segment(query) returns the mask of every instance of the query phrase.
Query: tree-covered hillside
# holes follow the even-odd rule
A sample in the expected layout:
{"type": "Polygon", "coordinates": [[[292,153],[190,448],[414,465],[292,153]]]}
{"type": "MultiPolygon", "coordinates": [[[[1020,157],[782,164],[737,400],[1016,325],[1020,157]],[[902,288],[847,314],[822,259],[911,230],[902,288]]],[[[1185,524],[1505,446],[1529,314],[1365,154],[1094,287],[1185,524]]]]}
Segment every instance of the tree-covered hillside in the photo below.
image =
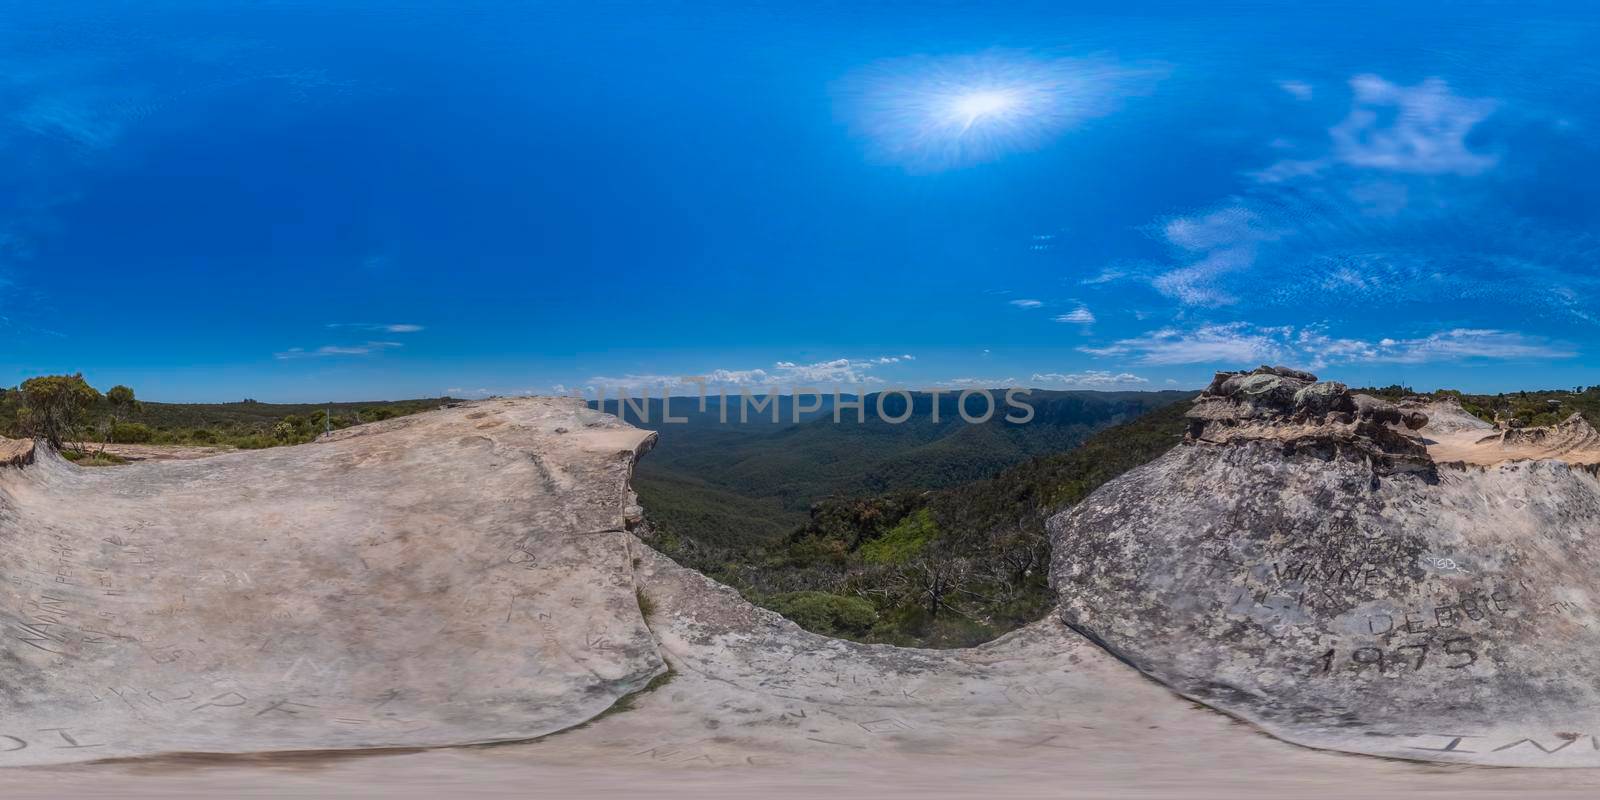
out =
{"type": "Polygon", "coordinates": [[[1186,401],[1162,404],[1143,416],[1091,435],[1081,446],[1023,460],[987,478],[933,490],[899,490],[881,494],[841,493],[814,502],[801,525],[780,540],[694,535],[674,513],[661,514],[652,507],[652,491],[640,489],[647,515],[655,529],[652,543],[673,557],[741,590],[749,599],[785,614],[813,631],[867,641],[942,647],[973,645],[1042,617],[1051,604],[1047,583],[1049,548],[1043,524],[1049,513],[1077,502],[1103,483],[1166,452],[1182,439],[1186,401]]]}
{"type": "MultiPolygon", "coordinates": [[[[670,411],[688,422],[662,423],[660,401],[652,401],[648,423],[633,409],[624,410],[630,422],[659,432],[659,445],[639,466],[634,483],[654,524],[662,531],[712,545],[782,537],[805,523],[813,505],[827,497],[865,497],[900,491],[938,489],[985,478],[1031,457],[1070,449],[1101,429],[1190,397],[1180,392],[1035,392],[1024,400],[1033,408],[1033,419],[1023,424],[1007,423],[1003,391],[991,393],[997,411],[986,423],[970,424],[962,418],[953,392],[938,397],[937,423],[933,395],[914,393],[907,421],[895,425],[876,415],[877,395],[867,395],[865,421],[859,423],[854,411],[843,411],[835,423],[830,402],[793,422],[791,399],[781,397],[780,422],[774,424],[768,414],[739,423],[738,398],[733,397],[725,424],[714,396],[702,414],[694,398],[674,398],[670,411]]],[[[908,413],[903,398],[890,394],[884,401],[885,416],[892,420],[908,413]]],[[[981,397],[968,397],[968,416],[978,419],[987,408],[981,397]]],[[[604,410],[618,414],[617,401],[608,401],[604,410]]]]}

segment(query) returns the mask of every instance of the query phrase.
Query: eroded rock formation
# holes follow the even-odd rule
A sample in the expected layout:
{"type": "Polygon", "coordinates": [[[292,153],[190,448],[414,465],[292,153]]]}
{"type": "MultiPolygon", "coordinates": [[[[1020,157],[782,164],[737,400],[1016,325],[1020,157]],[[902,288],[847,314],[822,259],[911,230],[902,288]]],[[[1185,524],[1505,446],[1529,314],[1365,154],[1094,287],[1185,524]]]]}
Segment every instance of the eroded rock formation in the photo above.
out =
{"type": "Polygon", "coordinates": [[[1390,405],[1302,373],[1267,368],[1220,375],[1195,406],[1190,440],[1163,457],[1106,485],[1083,504],[1052,519],[1054,581],[1063,620],[1144,672],[1183,693],[1301,744],[1411,758],[1564,766],[1600,766],[1600,669],[1589,656],[1600,643],[1592,588],[1600,577],[1600,485],[1593,474],[1562,460],[1515,460],[1527,444],[1587,439],[1587,424],[1576,418],[1549,432],[1507,431],[1484,438],[1484,427],[1451,403],[1390,405]],[[1441,441],[1472,440],[1478,464],[1438,464],[1429,450],[1441,441]]]}
{"type": "Polygon", "coordinates": [[[1225,444],[1252,441],[1274,442],[1289,452],[1311,452],[1331,458],[1354,458],[1369,461],[1381,475],[1401,470],[1426,470],[1432,466],[1422,439],[1411,433],[1428,424],[1427,414],[1416,410],[1405,410],[1368,395],[1353,394],[1345,384],[1335,381],[1319,381],[1314,374],[1289,368],[1262,366],[1251,372],[1219,372],[1188,414],[1190,425],[1186,440],[1191,444],[1225,444]]]}

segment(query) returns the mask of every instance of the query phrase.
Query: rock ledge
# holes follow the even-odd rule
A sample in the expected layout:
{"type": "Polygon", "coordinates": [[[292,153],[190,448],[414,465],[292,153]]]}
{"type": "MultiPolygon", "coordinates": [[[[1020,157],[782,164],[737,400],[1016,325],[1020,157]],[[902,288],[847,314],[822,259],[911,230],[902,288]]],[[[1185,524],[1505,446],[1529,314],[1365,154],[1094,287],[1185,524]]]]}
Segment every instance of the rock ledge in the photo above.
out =
{"type": "Polygon", "coordinates": [[[1221,445],[1255,441],[1279,442],[1287,452],[1312,454],[1326,459],[1347,458],[1369,461],[1378,474],[1432,471],[1433,463],[1422,439],[1413,433],[1429,423],[1426,413],[1405,409],[1368,395],[1352,393],[1343,382],[1321,381],[1312,373],[1285,367],[1262,366],[1252,371],[1219,372],[1188,413],[1189,426],[1185,440],[1188,445],[1221,445]]]}

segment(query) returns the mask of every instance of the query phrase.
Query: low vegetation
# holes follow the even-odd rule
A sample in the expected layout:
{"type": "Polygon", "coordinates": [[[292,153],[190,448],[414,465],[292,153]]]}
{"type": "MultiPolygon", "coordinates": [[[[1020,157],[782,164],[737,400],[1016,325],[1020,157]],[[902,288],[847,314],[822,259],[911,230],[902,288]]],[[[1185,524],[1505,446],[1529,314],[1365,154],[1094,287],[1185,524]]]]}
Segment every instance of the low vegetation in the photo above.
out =
{"type": "MultiPolygon", "coordinates": [[[[1430,396],[1456,399],[1466,411],[1488,422],[1501,422],[1514,427],[1537,427],[1554,425],[1579,412],[1593,425],[1600,426],[1600,386],[1578,386],[1569,391],[1557,390],[1523,391],[1494,394],[1474,394],[1441,389],[1430,396]]],[[[1395,401],[1418,394],[1408,387],[1393,385],[1355,390],[1395,401]]]]}
{"type": "Polygon", "coordinates": [[[267,404],[250,400],[221,404],[180,404],[140,402],[131,388],[116,385],[102,394],[79,375],[36,376],[11,389],[0,389],[0,436],[44,439],[69,458],[85,465],[112,465],[123,461],[105,449],[112,444],[180,445],[246,449],[257,449],[310,442],[323,432],[434,409],[449,398],[360,403],[300,404],[267,404]]]}

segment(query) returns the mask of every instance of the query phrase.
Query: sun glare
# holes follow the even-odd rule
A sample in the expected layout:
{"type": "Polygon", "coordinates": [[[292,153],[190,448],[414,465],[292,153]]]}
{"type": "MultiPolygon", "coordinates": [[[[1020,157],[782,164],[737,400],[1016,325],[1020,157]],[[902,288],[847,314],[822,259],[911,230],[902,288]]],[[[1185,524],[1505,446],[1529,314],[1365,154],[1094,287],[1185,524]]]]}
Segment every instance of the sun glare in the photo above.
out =
{"type": "Polygon", "coordinates": [[[933,172],[992,161],[1011,153],[1041,148],[1081,120],[1112,112],[1119,96],[1140,78],[1135,72],[1091,59],[1043,59],[1023,54],[996,51],[970,56],[904,58],[878,62],[852,75],[837,87],[842,108],[855,131],[869,140],[874,156],[916,172],[933,172]]]}
{"type": "Polygon", "coordinates": [[[1020,111],[1017,93],[1007,90],[981,90],[964,93],[956,96],[951,105],[953,113],[961,118],[963,131],[967,130],[985,118],[997,117],[1007,113],[1020,111]]]}

